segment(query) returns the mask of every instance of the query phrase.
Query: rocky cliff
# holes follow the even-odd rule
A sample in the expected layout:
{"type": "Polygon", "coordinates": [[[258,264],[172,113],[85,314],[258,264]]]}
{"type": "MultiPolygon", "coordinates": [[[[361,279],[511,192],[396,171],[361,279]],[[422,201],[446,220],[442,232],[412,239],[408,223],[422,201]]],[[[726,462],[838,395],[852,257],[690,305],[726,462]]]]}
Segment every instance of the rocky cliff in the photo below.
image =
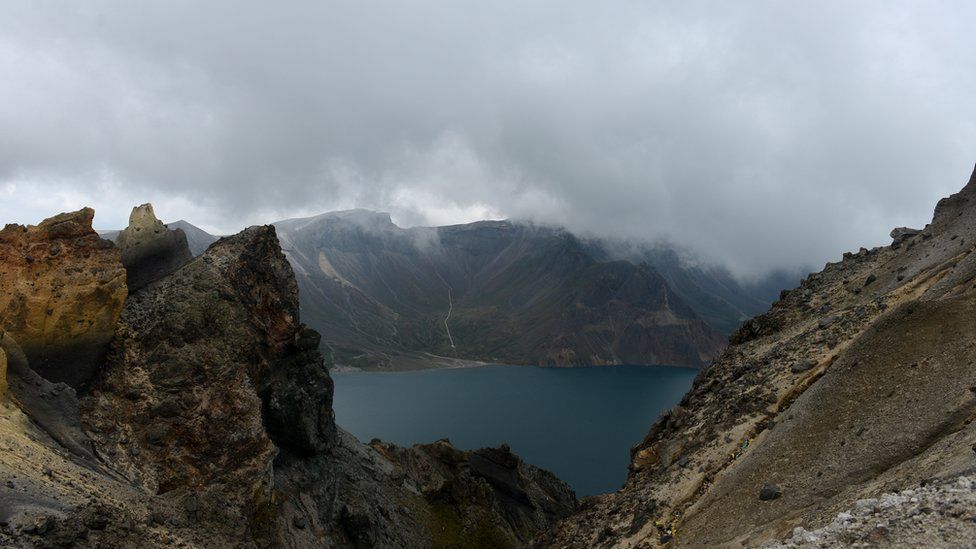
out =
{"type": "MultiPolygon", "coordinates": [[[[575,495],[557,479],[525,464],[505,450],[472,452],[362,444],[336,426],[331,409],[332,383],[319,351],[318,334],[299,323],[297,284],[272,227],[254,227],[213,244],[206,253],[127,297],[117,321],[107,325],[114,334],[108,356],[98,362],[78,391],[36,375],[31,355],[20,352],[19,338],[0,333],[11,398],[0,403],[0,546],[335,547],[519,546],[576,508],[575,495]],[[424,490],[429,479],[416,463],[438,470],[444,490],[424,490]]],[[[83,236],[61,241],[60,260],[43,262],[53,270],[33,279],[65,281],[57,287],[66,307],[101,309],[102,301],[88,302],[88,290],[110,297],[125,291],[121,257],[110,243],[89,238],[91,210],[84,210],[73,218],[88,226],[83,236]],[[106,269],[120,274],[93,282],[65,276],[104,255],[106,269]]],[[[19,314],[32,319],[48,304],[28,299],[32,287],[22,273],[5,264],[19,314]]],[[[35,345],[40,357],[50,356],[46,345],[62,345],[55,335],[35,345]]],[[[49,372],[56,376],[75,367],[50,363],[49,372]]],[[[62,215],[38,226],[58,226],[62,215]]],[[[26,260],[13,255],[14,268],[26,260]]],[[[21,234],[34,229],[7,228],[21,234]]]]}
{"type": "Polygon", "coordinates": [[[119,253],[111,243],[101,239],[92,228],[93,210],[87,208],[76,212],[61,214],[34,226],[7,225],[0,233],[0,330],[9,333],[17,340],[36,371],[51,381],[63,381],[76,388],[86,384],[103,360],[127,295],[126,276],[119,253]]]}
{"type": "MultiPolygon", "coordinates": [[[[845,254],[843,260],[807,277],[796,290],[785,292],[769,312],[752,320],[733,334],[732,343],[698,378],[684,400],[653,426],[644,441],[633,448],[630,475],[622,491],[586,501],[584,512],[560,524],[540,545],[556,547],[755,546],[770,540],[791,538],[795,527],[812,530],[828,524],[863,501],[973,472],[976,424],[976,264],[976,173],[961,192],[939,202],[932,223],[921,230],[895,229],[891,246],[845,254]]],[[[905,537],[915,523],[887,523],[872,533],[873,544],[888,545],[898,539],[940,539],[939,545],[968,545],[967,530],[938,521],[921,535],[905,537]]]]}
{"type": "Polygon", "coordinates": [[[374,368],[410,368],[430,366],[440,357],[491,362],[561,366],[617,364],[655,364],[700,367],[724,345],[725,338],[697,315],[649,264],[602,258],[586,243],[564,230],[500,222],[483,222],[447,227],[403,229],[394,225],[387,214],[350,210],[276,223],[301,287],[302,310],[308,323],[322,333],[327,351],[337,364],[374,368]]]}

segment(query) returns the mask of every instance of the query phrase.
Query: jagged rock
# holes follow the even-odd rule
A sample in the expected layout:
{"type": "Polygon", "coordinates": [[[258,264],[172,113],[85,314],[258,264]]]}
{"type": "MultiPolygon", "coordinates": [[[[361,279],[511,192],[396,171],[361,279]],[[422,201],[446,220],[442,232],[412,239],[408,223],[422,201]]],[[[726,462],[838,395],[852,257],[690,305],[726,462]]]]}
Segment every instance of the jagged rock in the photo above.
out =
{"type": "Polygon", "coordinates": [[[910,238],[918,235],[921,231],[915,229],[904,227],[896,228],[891,231],[890,236],[893,240],[893,244],[899,244],[910,238]]]}
{"type": "Polygon", "coordinates": [[[194,257],[189,248],[186,235],[182,229],[170,230],[155,216],[152,205],[147,203],[133,208],[129,220],[129,225],[116,237],[116,242],[120,249],[122,262],[127,271],[127,280],[129,291],[133,292],[175,271],[190,261],[194,257]]]}
{"type": "MultiPolygon", "coordinates": [[[[118,334],[102,380],[84,402],[85,416],[99,447],[116,449],[116,468],[137,473],[146,489],[161,493],[192,486],[214,486],[213,475],[221,476],[219,487],[230,502],[244,507],[254,500],[254,487],[269,482],[268,468],[277,451],[262,419],[262,402],[257,390],[267,375],[277,373],[277,366],[304,352],[299,346],[302,328],[298,321],[297,291],[291,270],[281,253],[272,227],[254,227],[212,246],[208,252],[162,280],[131,295],[120,319],[118,334]],[[93,426],[110,418],[122,426],[110,433],[96,432],[93,426]],[[138,460],[123,448],[126,440],[139,449],[138,460]],[[135,392],[143,397],[133,402],[124,395],[135,392]],[[174,407],[175,414],[160,414],[160,409],[174,407]]],[[[325,408],[331,415],[331,381],[326,374],[316,393],[288,393],[317,401],[313,404],[293,404],[302,411],[325,408]]],[[[307,371],[306,383],[326,370],[317,353],[302,365],[307,371]]],[[[314,436],[328,439],[332,423],[315,424],[323,429],[314,436]]],[[[288,425],[303,419],[289,415],[277,423],[288,425]]]]}
{"type": "Polygon", "coordinates": [[[491,540],[494,547],[516,547],[527,543],[538,533],[546,530],[559,519],[569,516],[577,509],[575,494],[552,474],[523,462],[506,446],[469,451],[458,450],[445,439],[434,443],[404,448],[379,442],[373,444],[419,486],[422,494],[432,504],[448,504],[453,512],[442,517],[449,529],[458,531],[458,537],[446,545],[466,547],[476,545],[479,536],[491,540]]]}
{"type": "Polygon", "coordinates": [[[56,382],[62,381],[77,389],[88,382],[103,360],[127,294],[125,272],[118,252],[110,241],[100,239],[91,226],[94,210],[86,208],[76,212],[59,214],[34,226],[7,225],[0,233],[0,329],[12,335],[19,343],[34,370],[46,379],[56,382]]]}

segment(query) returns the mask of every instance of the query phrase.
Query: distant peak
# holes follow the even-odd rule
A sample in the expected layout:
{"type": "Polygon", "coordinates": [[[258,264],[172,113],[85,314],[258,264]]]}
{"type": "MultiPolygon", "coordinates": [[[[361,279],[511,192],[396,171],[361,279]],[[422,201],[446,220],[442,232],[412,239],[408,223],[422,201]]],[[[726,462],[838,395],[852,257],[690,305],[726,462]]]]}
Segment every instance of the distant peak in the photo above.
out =
{"type": "Polygon", "coordinates": [[[324,216],[344,219],[352,221],[365,221],[376,222],[393,225],[391,214],[387,212],[380,212],[362,209],[353,209],[326,213],[324,216]]]}

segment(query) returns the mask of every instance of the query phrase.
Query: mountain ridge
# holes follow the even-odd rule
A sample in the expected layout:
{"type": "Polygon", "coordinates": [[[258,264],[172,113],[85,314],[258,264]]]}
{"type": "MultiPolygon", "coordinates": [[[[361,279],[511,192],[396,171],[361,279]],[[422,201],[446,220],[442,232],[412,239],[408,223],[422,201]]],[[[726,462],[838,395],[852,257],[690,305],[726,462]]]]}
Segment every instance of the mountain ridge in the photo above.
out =
{"type": "Polygon", "coordinates": [[[353,359],[368,366],[407,367],[429,354],[477,361],[569,366],[623,363],[700,366],[724,343],[721,337],[667,288],[666,282],[647,264],[600,260],[589,253],[584,242],[564,229],[522,225],[507,221],[488,221],[440,227],[399,228],[385,214],[356,210],[276,223],[287,253],[298,275],[308,322],[322,333],[337,361],[353,359]],[[624,333],[616,330],[617,325],[629,327],[624,333]]]}

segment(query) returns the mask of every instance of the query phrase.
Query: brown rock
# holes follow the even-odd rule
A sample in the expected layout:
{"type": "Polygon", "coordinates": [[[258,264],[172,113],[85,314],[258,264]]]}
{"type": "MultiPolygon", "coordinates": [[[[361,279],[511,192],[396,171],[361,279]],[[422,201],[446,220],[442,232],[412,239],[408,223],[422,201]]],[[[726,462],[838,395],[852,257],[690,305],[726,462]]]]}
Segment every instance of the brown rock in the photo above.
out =
{"type": "Polygon", "coordinates": [[[221,241],[177,272],[130,296],[121,318],[115,348],[108,359],[105,374],[83,406],[88,425],[110,420],[119,423],[124,429],[95,435],[100,446],[115,448],[120,461],[113,465],[120,470],[136,471],[145,488],[162,493],[185,487],[219,484],[222,498],[244,505],[254,497],[255,487],[269,480],[269,466],[277,451],[274,442],[309,453],[326,447],[334,435],[335,426],[331,408],[332,384],[316,346],[310,351],[302,346],[304,330],[298,319],[297,289],[291,268],[281,252],[272,227],[255,227],[221,241]],[[137,460],[125,451],[126,439],[139,449],[137,460]],[[145,396],[134,402],[124,396],[132,392],[145,396]],[[162,421],[175,427],[165,431],[162,421]],[[288,382],[297,375],[296,387],[288,382]]]}
{"type": "Polygon", "coordinates": [[[7,359],[5,351],[2,349],[0,349],[0,399],[6,398],[7,384],[6,372],[7,368],[7,359]]]}
{"type": "Polygon", "coordinates": [[[10,333],[20,344],[34,369],[50,381],[62,381],[76,388],[85,384],[103,360],[127,295],[125,272],[118,252],[111,242],[101,239],[91,227],[94,210],[85,208],[76,212],[64,213],[46,220],[35,226],[7,225],[0,233],[0,329],[10,333]]]}

